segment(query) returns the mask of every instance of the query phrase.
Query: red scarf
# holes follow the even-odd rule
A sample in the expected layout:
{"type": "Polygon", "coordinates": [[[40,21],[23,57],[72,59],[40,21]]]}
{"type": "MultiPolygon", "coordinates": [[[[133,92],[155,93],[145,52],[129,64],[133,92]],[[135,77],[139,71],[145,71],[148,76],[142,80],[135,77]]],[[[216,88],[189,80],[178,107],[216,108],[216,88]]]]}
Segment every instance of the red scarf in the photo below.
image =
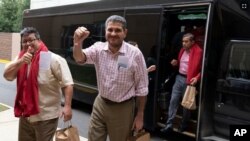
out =
{"type": "MultiPolygon", "coordinates": [[[[38,90],[38,82],[37,78],[38,78],[39,67],[40,53],[41,51],[45,51],[47,52],[48,50],[44,43],[41,41],[38,49],[33,56],[33,57],[31,61],[29,74],[27,77],[28,69],[28,64],[24,64],[19,70],[17,73],[17,93],[14,108],[14,113],[16,117],[25,116],[23,117],[28,117],[39,113],[38,90]]],[[[22,50],[19,55],[19,59],[20,58],[26,53],[26,50],[22,50]]]]}

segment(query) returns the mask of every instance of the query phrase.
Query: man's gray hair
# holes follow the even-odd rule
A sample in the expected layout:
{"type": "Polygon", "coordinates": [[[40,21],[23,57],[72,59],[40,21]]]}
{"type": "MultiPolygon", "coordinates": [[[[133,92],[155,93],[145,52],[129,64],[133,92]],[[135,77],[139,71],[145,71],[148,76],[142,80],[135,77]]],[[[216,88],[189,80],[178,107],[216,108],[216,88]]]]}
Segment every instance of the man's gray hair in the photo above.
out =
{"type": "Polygon", "coordinates": [[[33,33],[35,34],[36,39],[40,39],[40,35],[36,28],[32,27],[26,27],[22,29],[20,33],[22,39],[23,36],[26,36],[33,33]]]}
{"type": "Polygon", "coordinates": [[[113,15],[108,18],[107,19],[105,23],[105,29],[106,29],[109,22],[118,22],[122,24],[124,30],[125,29],[127,28],[127,24],[125,18],[121,16],[117,15],[113,15]]]}
{"type": "Polygon", "coordinates": [[[194,35],[191,33],[187,33],[183,35],[183,39],[184,37],[188,37],[190,41],[194,41],[195,39],[194,40],[194,35]]]}

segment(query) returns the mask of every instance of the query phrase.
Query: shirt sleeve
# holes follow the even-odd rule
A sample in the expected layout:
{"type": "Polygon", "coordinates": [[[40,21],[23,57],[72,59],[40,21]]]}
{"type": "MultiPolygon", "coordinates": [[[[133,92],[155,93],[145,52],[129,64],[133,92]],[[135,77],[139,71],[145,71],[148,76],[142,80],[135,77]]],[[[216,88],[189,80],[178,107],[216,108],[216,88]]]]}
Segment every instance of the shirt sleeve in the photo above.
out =
{"type": "Polygon", "coordinates": [[[87,48],[82,50],[86,57],[86,62],[84,63],[89,64],[94,64],[97,60],[98,50],[103,47],[103,44],[100,42],[98,42],[94,44],[93,45],[87,48]]]}
{"type": "Polygon", "coordinates": [[[72,76],[69,68],[67,63],[65,59],[59,56],[55,56],[55,57],[52,62],[51,66],[52,70],[53,73],[60,83],[61,87],[66,87],[64,86],[72,85],[74,84],[72,76]]]}
{"type": "Polygon", "coordinates": [[[138,96],[146,96],[148,93],[148,74],[146,66],[145,60],[141,52],[139,54],[138,52],[138,56],[137,54],[135,58],[136,63],[134,64],[136,64],[135,77],[135,95],[138,96]]]}

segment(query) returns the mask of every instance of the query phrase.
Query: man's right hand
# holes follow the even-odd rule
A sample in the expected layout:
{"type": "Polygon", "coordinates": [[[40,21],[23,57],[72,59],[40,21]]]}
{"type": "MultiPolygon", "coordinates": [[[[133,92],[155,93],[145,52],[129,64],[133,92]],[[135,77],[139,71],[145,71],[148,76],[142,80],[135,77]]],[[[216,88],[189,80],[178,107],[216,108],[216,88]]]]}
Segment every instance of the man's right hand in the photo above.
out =
{"type": "Polygon", "coordinates": [[[31,53],[27,52],[21,57],[21,62],[23,63],[30,64],[33,56],[31,53]]]}
{"type": "Polygon", "coordinates": [[[174,59],[170,62],[172,66],[177,66],[178,65],[178,61],[175,59],[174,59]]]}
{"type": "Polygon", "coordinates": [[[74,44],[79,44],[88,37],[90,33],[87,29],[88,28],[86,28],[82,26],[83,27],[79,27],[75,30],[74,35],[74,44]]]}

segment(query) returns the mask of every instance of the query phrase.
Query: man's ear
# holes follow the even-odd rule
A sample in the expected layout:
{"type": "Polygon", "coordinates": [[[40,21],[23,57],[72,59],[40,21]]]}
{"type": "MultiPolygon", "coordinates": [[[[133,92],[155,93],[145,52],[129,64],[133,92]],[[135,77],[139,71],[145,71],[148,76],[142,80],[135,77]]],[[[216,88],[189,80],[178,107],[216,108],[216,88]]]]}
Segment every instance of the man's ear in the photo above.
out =
{"type": "Polygon", "coordinates": [[[124,32],[125,34],[125,38],[127,35],[128,29],[125,29],[124,32]]]}

